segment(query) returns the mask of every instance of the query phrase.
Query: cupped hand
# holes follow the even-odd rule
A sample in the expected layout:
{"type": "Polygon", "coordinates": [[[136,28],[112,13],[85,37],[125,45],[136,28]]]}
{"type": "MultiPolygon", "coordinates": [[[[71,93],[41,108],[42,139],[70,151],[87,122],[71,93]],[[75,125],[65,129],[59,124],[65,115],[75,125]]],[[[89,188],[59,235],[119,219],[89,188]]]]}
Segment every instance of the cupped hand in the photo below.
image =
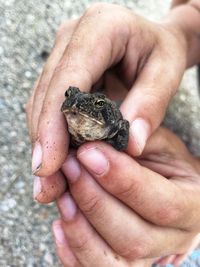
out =
{"type": "MultiPolygon", "coordinates": [[[[192,156],[188,151],[185,146],[176,136],[166,129],[159,128],[149,140],[140,158],[136,160],[123,152],[119,152],[103,142],[86,143],[79,148],[76,159],[74,152],[70,153],[62,168],[63,172],[69,181],[70,193],[65,193],[57,202],[61,215],[61,220],[56,222],[53,227],[59,256],[66,266],[77,266],[70,263],[70,258],[79,266],[103,266],[140,266],[137,260],[161,257],[169,255],[181,255],[188,251],[194,239],[200,231],[200,161],[192,156]]],[[[147,262],[141,260],[140,264],[147,264],[147,262]]]]}
{"type": "Polygon", "coordinates": [[[59,110],[64,99],[64,92],[70,86],[77,86],[83,91],[90,91],[94,85],[104,86],[104,74],[112,68],[115,76],[118,76],[129,91],[122,104],[121,110],[125,118],[130,121],[130,131],[129,152],[133,155],[140,155],[149,136],[159,125],[165,113],[169,101],[176,91],[186,66],[187,50],[186,42],[181,30],[171,22],[155,23],[147,20],[135,14],[130,10],[119,6],[104,3],[91,6],[80,19],[62,25],[57,35],[55,45],[30,99],[27,106],[27,113],[29,130],[33,146],[33,173],[39,176],[50,176],[59,170],[67,155],[69,139],[64,116],[59,110]]]}

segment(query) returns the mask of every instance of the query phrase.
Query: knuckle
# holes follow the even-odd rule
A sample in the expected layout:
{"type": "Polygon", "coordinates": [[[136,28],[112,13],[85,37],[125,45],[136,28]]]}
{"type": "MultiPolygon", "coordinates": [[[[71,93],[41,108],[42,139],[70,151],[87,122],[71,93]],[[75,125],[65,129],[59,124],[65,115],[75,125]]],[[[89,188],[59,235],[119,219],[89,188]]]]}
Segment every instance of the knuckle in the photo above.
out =
{"type": "Polygon", "coordinates": [[[86,14],[90,15],[91,14],[95,14],[100,12],[104,10],[108,7],[108,4],[106,3],[97,2],[93,4],[86,10],[86,14]]]}
{"type": "Polygon", "coordinates": [[[62,72],[63,71],[70,69],[70,74],[72,71],[72,67],[67,66],[65,61],[61,59],[59,63],[57,65],[54,70],[54,72],[53,76],[57,75],[57,74],[62,72]]]}
{"type": "MultiPolygon", "coordinates": [[[[71,77],[70,81],[75,81],[75,84],[78,78],[79,80],[81,76],[84,84],[88,84],[89,85],[93,83],[94,78],[91,71],[90,70],[87,66],[80,67],[76,61],[76,59],[73,61],[75,62],[73,65],[69,63],[66,64],[66,61],[62,60],[59,63],[56,67],[54,71],[53,77],[55,77],[58,75],[59,75],[64,72],[67,72],[69,77],[71,77]],[[77,67],[78,65],[78,69],[77,67]]],[[[63,82],[61,81],[60,81],[61,83],[63,82]]]]}
{"type": "Polygon", "coordinates": [[[119,251],[118,250],[119,255],[130,261],[146,257],[147,255],[147,250],[144,243],[140,241],[134,240],[134,244],[129,244],[119,251]]]}
{"type": "MultiPolygon", "coordinates": [[[[125,182],[120,184],[120,190],[118,189],[116,193],[116,195],[120,198],[125,199],[129,199],[134,197],[135,202],[137,200],[137,196],[141,195],[142,189],[142,185],[140,181],[135,179],[135,180],[130,183],[125,183],[125,182]]],[[[125,178],[124,181],[126,180],[125,178]]]]}
{"type": "Polygon", "coordinates": [[[63,24],[62,22],[58,28],[56,36],[59,38],[61,36],[67,33],[67,32],[72,30],[77,24],[79,20],[80,19],[71,19],[71,20],[63,22],[63,24]]]}
{"type": "MultiPolygon", "coordinates": [[[[99,2],[95,2],[97,3],[93,3],[88,9],[87,8],[83,17],[88,19],[89,18],[95,18],[95,19],[100,17],[101,19],[107,21],[107,23],[109,23],[111,22],[111,18],[110,14],[111,12],[115,12],[115,14],[118,14],[118,20],[117,20],[120,24],[122,21],[123,18],[124,20],[124,15],[126,15],[126,18],[129,19],[131,18],[131,22],[135,15],[134,15],[133,11],[129,12],[131,11],[125,7],[123,7],[114,3],[99,2]]],[[[114,26],[115,24],[117,22],[114,22],[114,26]]],[[[113,19],[112,22],[113,24],[113,19]]]]}
{"type": "Polygon", "coordinates": [[[99,215],[100,213],[102,214],[104,207],[102,200],[96,196],[92,196],[94,197],[91,197],[86,201],[83,203],[82,202],[82,206],[81,208],[84,213],[88,216],[91,217],[89,216],[99,215]]]}
{"type": "Polygon", "coordinates": [[[182,205],[180,205],[173,203],[174,204],[171,203],[167,204],[166,204],[164,209],[160,209],[157,214],[157,216],[156,216],[158,220],[160,225],[169,226],[176,224],[178,220],[179,220],[183,213],[183,209],[182,205]]]}
{"type": "Polygon", "coordinates": [[[79,235],[79,238],[76,238],[76,240],[70,240],[70,246],[72,250],[76,250],[78,252],[82,252],[87,250],[89,241],[90,239],[84,235],[83,237],[83,235],[79,235]]]}

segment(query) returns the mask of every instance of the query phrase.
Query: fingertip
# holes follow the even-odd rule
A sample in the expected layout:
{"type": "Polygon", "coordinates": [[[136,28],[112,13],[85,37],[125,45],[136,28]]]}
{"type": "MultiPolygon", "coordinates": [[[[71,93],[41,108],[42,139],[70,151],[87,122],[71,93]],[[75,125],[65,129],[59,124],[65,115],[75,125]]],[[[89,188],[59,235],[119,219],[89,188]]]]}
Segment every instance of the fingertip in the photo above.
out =
{"type": "Polygon", "coordinates": [[[67,138],[62,138],[62,140],[55,141],[51,140],[46,140],[41,147],[41,151],[40,155],[38,152],[36,160],[34,162],[34,157],[33,159],[32,168],[33,174],[41,177],[45,177],[53,175],[56,172],[60,169],[65,160],[67,156],[69,143],[67,138]]]}
{"type": "Polygon", "coordinates": [[[52,232],[54,233],[56,228],[60,228],[58,229],[62,228],[62,221],[60,218],[55,220],[52,222],[52,232]]]}
{"type": "Polygon", "coordinates": [[[88,149],[88,146],[84,146],[84,151],[83,149],[78,152],[77,156],[80,161],[85,167],[91,171],[96,175],[102,175],[106,173],[108,171],[109,167],[109,162],[105,154],[106,154],[105,151],[102,151],[101,146],[98,146],[98,143],[94,143],[92,147],[91,145],[88,149]]]}
{"type": "Polygon", "coordinates": [[[32,161],[32,168],[33,174],[42,177],[46,177],[52,175],[60,169],[66,158],[68,153],[69,141],[69,134],[68,134],[66,122],[63,115],[59,112],[54,111],[53,115],[51,109],[47,112],[43,111],[43,115],[40,122],[38,132],[38,138],[36,142],[33,150],[32,161]]]}
{"type": "Polygon", "coordinates": [[[59,257],[59,258],[63,264],[63,266],[79,266],[79,265],[74,254],[69,246],[65,233],[63,228],[63,224],[64,222],[60,219],[56,219],[52,224],[52,232],[54,237],[56,248],[57,253],[59,257]]]}
{"type": "Polygon", "coordinates": [[[62,174],[61,172],[58,172],[53,175],[48,177],[35,177],[34,180],[34,184],[33,195],[35,200],[43,204],[46,204],[54,201],[64,193],[67,189],[67,182],[65,178],[62,174]]]}
{"type": "Polygon", "coordinates": [[[36,201],[37,200],[37,196],[39,196],[42,190],[41,181],[40,177],[35,176],[34,178],[33,187],[33,197],[36,201]]]}
{"type": "Polygon", "coordinates": [[[62,225],[62,220],[60,219],[55,220],[52,224],[52,231],[54,236],[55,242],[57,247],[64,247],[68,246],[67,239],[66,239],[64,231],[62,225]]]}
{"type": "Polygon", "coordinates": [[[141,155],[146,145],[146,143],[151,133],[151,127],[149,123],[145,120],[141,118],[136,118],[130,125],[130,132],[129,136],[128,149],[127,148],[128,153],[132,155],[133,156],[137,156],[141,155]]]}
{"type": "Polygon", "coordinates": [[[172,262],[170,263],[172,263],[174,267],[179,267],[186,259],[188,255],[187,253],[184,254],[175,256],[172,262]]]}
{"type": "Polygon", "coordinates": [[[32,173],[35,174],[38,172],[41,167],[42,163],[42,147],[39,141],[35,142],[35,143],[33,147],[32,160],[32,173]]]}
{"type": "Polygon", "coordinates": [[[105,153],[121,152],[119,151],[110,144],[103,140],[96,140],[94,141],[90,141],[83,144],[78,148],[77,152],[77,156],[79,159],[79,155],[83,152],[87,152],[85,151],[95,148],[99,149],[103,151],[105,151],[105,153]]]}
{"type": "Polygon", "coordinates": [[[77,213],[77,206],[72,197],[69,193],[64,193],[57,201],[57,205],[63,219],[65,223],[73,220],[77,213]]]}

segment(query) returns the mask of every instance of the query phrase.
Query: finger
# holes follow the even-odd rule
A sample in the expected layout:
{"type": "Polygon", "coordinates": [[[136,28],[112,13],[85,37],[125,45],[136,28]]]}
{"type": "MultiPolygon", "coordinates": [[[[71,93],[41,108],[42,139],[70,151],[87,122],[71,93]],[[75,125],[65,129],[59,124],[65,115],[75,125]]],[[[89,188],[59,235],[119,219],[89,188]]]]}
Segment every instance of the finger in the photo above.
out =
{"type": "Polygon", "coordinates": [[[85,267],[94,266],[94,265],[98,267],[103,266],[107,267],[108,266],[128,266],[121,264],[125,263],[123,259],[115,254],[102,239],[91,226],[82,214],[78,211],[76,206],[73,200],[70,195],[66,193],[58,200],[57,204],[62,215],[64,222],[62,225],[66,237],[68,241],[69,247],[80,263],[80,265],[85,267]]]}
{"type": "Polygon", "coordinates": [[[169,255],[171,256],[167,256],[163,257],[160,259],[156,261],[156,266],[164,266],[168,264],[171,264],[175,258],[177,256],[173,255],[169,255]]]}
{"type": "MultiPolygon", "coordinates": [[[[128,150],[129,153],[135,156],[141,154],[145,146],[147,140],[152,133],[161,123],[165,114],[168,104],[178,87],[184,71],[186,63],[183,54],[184,52],[176,53],[178,39],[172,38],[172,34],[166,32],[165,40],[157,40],[162,48],[155,47],[139,74],[131,89],[127,95],[121,106],[121,110],[125,118],[131,122],[129,143],[128,150]],[[169,46],[173,49],[169,52],[169,46]],[[176,60],[174,57],[176,54],[176,60]]],[[[162,37],[165,30],[161,28],[160,30],[162,34],[160,34],[162,37]]]]}
{"type": "Polygon", "coordinates": [[[102,142],[93,142],[82,145],[79,149],[77,155],[78,159],[88,170],[104,189],[119,199],[134,210],[144,218],[153,223],[163,226],[168,226],[186,229],[192,227],[198,227],[199,201],[199,191],[198,186],[194,187],[192,183],[185,182],[187,186],[186,187],[182,181],[169,180],[162,176],[140,165],[133,159],[126,154],[115,150],[114,148],[102,142]]]}
{"type": "Polygon", "coordinates": [[[185,254],[181,254],[183,255],[178,255],[175,257],[174,258],[171,262],[172,266],[177,267],[179,267],[184,261],[187,257],[189,255],[185,254]]]}
{"type": "Polygon", "coordinates": [[[152,258],[163,255],[162,254],[164,250],[166,254],[171,254],[175,251],[183,251],[185,248],[185,240],[187,240],[189,235],[186,231],[182,231],[170,228],[155,226],[143,219],[136,213],[121,202],[102,189],[98,183],[81,167],[75,158],[69,157],[63,166],[63,171],[68,178],[70,186],[70,190],[78,206],[93,226],[111,248],[119,254],[129,260],[134,260],[140,258],[152,258]]]}
{"type": "Polygon", "coordinates": [[[53,49],[46,63],[42,72],[41,77],[37,86],[35,89],[32,112],[32,141],[34,142],[38,137],[38,133],[37,133],[40,114],[41,112],[44,100],[46,94],[52,77],[55,69],[60,60],[69,41],[75,28],[78,23],[78,20],[73,20],[68,22],[61,25],[58,31],[53,49]]]}
{"type": "Polygon", "coordinates": [[[67,187],[67,183],[65,178],[61,172],[60,171],[49,177],[34,177],[34,186],[33,195],[34,199],[41,203],[49,203],[53,201],[59,197],[66,191],[67,187]]]}
{"type": "Polygon", "coordinates": [[[193,242],[188,245],[188,249],[186,249],[187,252],[182,254],[176,255],[172,262],[171,263],[175,266],[177,267],[181,265],[180,264],[184,263],[183,262],[192,252],[194,250],[199,246],[200,242],[200,234],[199,234],[191,241],[193,242]]]}
{"type": "MultiPolygon", "coordinates": [[[[31,139],[34,144],[32,160],[32,170],[34,174],[41,164],[42,156],[41,144],[36,140],[40,137],[38,131],[38,125],[44,101],[45,96],[48,90],[49,86],[51,80],[56,67],[62,56],[66,47],[77,24],[79,20],[74,20],[61,25],[57,35],[53,50],[46,63],[40,79],[38,84],[34,91],[32,98],[32,109],[31,118],[28,120],[31,121],[31,139]]],[[[62,160],[66,156],[68,144],[67,139],[67,135],[66,131],[62,126],[59,130],[55,132],[54,128],[49,130],[47,128],[47,135],[50,135],[50,131],[53,136],[51,140],[48,140],[43,144],[49,155],[46,173],[42,176],[48,176],[54,173],[50,170],[55,167],[56,156],[52,156],[57,148],[56,140],[53,139],[55,134],[62,139],[63,148],[61,152],[58,160],[62,160]]],[[[49,121],[46,121],[47,125],[49,124],[49,121]]]]}
{"type": "Polygon", "coordinates": [[[42,162],[37,169],[37,175],[41,176],[45,176],[50,174],[59,168],[63,162],[64,157],[59,155],[66,155],[66,126],[64,122],[64,117],[59,110],[64,99],[64,91],[70,86],[75,86],[84,91],[89,91],[93,85],[99,80],[105,71],[112,65],[118,62],[122,59],[130,32],[127,26],[133,22],[132,13],[118,6],[106,4],[97,4],[89,9],[81,19],[55,71],[49,87],[47,95],[46,95],[38,129],[39,139],[42,149],[42,162]],[[47,141],[52,150],[46,149],[45,145],[47,141]],[[110,12],[111,6],[113,9],[113,15],[111,20],[110,12]],[[115,27],[113,27],[113,19],[115,22],[115,27]]]}
{"type": "Polygon", "coordinates": [[[80,267],[80,265],[77,260],[75,256],[70,248],[66,238],[65,235],[62,224],[62,222],[61,220],[57,220],[53,222],[52,227],[52,231],[53,231],[56,248],[57,253],[59,258],[64,266],[65,267],[80,267]]]}
{"type": "Polygon", "coordinates": [[[25,108],[26,112],[26,117],[28,128],[29,136],[31,139],[32,135],[32,119],[31,121],[32,114],[33,104],[35,92],[40,80],[40,75],[35,83],[33,88],[32,93],[27,103],[25,108]]]}

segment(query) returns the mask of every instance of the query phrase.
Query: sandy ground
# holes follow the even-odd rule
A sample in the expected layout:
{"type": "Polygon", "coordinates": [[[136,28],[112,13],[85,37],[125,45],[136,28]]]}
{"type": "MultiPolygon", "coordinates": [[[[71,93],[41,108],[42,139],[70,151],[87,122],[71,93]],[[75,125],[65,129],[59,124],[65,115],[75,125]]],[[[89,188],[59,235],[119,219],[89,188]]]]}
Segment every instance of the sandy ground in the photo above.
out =
{"type": "MultiPolygon", "coordinates": [[[[1,128],[0,137],[0,249],[0,267],[20,267],[24,266],[31,267],[35,266],[43,267],[60,266],[55,254],[50,227],[52,222],[58,216],[54,204],[42,206],[32,200],[32,178],[30,168],[30,160],[31,150],[26,126],[24,108],[34,82],[41,70],[44,63],[44,52],[50,52],[53,42],[56,30],[61,21],[81,15],[85,8],[96,1],[88,0],[75,1],[69,0],[40,1],[20,0],[0,0],[0,89],[0,124],[1,128]]],[[[166,120],[166,124],[181,136],[193,153],[200,155],[200,123],[199,119],[200,111],[200,99],[198,94],[194,69],[189,71],[184,79],[181,89],[170,106],[166,120]]],[[[151,19],[158,19],[166,14],[170,1],[143,1],[125,1],[114,1],[129,7],[151,19]]],[[[186,266],[200,266],[192,264],[194,258],[189,258],[186,266]]]]}

